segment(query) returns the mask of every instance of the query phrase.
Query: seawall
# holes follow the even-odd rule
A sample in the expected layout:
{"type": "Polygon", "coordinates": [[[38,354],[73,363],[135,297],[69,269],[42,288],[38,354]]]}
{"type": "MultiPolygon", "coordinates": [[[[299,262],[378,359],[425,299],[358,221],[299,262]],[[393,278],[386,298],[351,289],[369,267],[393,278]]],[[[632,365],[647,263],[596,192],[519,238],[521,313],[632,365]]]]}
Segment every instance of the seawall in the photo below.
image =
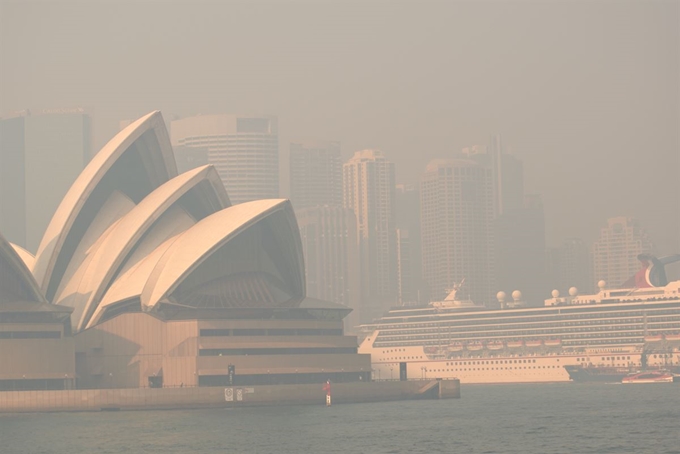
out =
{"type": "MultiPolygon", "coordinates": [[[[137,410],[251,406],[262,405],[324,405],[326,393],[322,388],[323,384],[296,384],[290,385],[237,386],[231,387],[167,388],[155,389],[150,388],[128,389],[27,391],[8,391],[0,392],[0,412],[46,412],[69,411],[137,410]]],[[[337,383],[332,384],[332,404],[420,399],[460,398],[460,382],[456,380],[415,380],[413,381],[392,381],[337,383]]]]}

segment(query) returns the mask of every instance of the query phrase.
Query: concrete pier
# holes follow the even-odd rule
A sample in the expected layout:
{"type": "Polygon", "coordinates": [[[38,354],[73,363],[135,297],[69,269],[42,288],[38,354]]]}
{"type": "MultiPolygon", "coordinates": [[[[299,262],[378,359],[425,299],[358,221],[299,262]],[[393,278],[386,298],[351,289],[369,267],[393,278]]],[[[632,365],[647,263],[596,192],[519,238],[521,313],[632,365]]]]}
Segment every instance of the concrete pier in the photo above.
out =
{"type": "MultiPolygon", "coordinates": [[[[229,407],[267,405],[325,405],[326,393],[321,384],[308,384],[188,388],[79,390],[32,391],[12,391],[0,392],[0,412],[40,412],[171,409],[215,407],[229,407]]],[[[412,381],[391,381],[340,383],[332,383],[332,404],[420,399],[460,398],[460,384],[458,380],[414,380],[412,381]]]]}

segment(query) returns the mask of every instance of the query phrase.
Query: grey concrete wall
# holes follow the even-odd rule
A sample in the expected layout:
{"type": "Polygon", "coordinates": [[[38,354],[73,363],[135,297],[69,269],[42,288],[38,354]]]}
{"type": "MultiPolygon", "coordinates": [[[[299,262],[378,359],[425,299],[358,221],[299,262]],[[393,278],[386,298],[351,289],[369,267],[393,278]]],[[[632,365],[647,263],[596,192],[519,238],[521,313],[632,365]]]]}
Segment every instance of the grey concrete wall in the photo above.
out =
{"type": "MultiPolygon", "coordinates": [[[[298,385],[281,385],[225,388],[219,387],[144,389],[72,390],[56,391],[22,391],[0,392],[0,412],[71,411],[96,411],[108,409],[134,410],[147,409],[213,407],[289,404],[312,404],[325,405],[325,392],[322,388],[323,384],[300,384],[298,385]]],[[[332,398],[334,404],[342,403],[399,400],[423,398],[460,398],[460,384],[458,380],[418,380],[416,381],[402,381],[332,384],[332,398]]]]}

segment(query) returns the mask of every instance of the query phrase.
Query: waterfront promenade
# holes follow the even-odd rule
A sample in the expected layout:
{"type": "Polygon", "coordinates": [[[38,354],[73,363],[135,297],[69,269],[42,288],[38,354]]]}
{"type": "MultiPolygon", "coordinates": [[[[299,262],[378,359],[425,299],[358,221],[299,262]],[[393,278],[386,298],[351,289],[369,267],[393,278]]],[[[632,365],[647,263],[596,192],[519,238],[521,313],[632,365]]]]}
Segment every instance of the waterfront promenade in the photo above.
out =
{"type": "MultiPolygon", "coordinates": [[[[138,410],[273,405],[325,405],[325,392],[322,384],[295,384],[289,385],[237,386],[231,387],[159,388],[80,390],[22,391],[10,391],[0,392],[0,412],[100,411],[105,410],[138,410]]],[[[458,380],[412,380],[410,381],[385,381],[342,383],[332,383],[332,396],[333,404],[421,399],[460,398],[460,384],[458,380]]]]}

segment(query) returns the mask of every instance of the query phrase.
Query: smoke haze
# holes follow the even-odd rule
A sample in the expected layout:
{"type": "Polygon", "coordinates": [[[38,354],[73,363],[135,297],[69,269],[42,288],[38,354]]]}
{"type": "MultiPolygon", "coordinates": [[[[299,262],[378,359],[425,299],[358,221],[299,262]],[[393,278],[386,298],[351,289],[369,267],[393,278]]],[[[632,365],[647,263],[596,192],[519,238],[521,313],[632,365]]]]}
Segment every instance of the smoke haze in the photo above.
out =
{"type": "Polygon", "coordinates": [[[258,2],[254,3],[182,2],[7,2],[0,2],[0,110],[4,113],[22,109],[85,106],[92,114],[96,151],[117,131],[119,122],[159,108],[167,118],[205,113],[265,113],[279,116],[283,194],[288,193],[287,152],[290,139],[304,137],[341,141],[344,158],[363,148],[378,148],[395,163],[398,183],[417,183],[430,159],[450,156],[467,146],[487,143],[489,135],[499,133],[525,165],[526,192],[543,195],[548,245],[558,244],[566,237],[581,237],[592,242],[609,216],[636,216],[650,232],[660,254],[680,250],[680,164],[680,8],[678,2],[460,2],[456,3],[386,2],[258,2]]]}

